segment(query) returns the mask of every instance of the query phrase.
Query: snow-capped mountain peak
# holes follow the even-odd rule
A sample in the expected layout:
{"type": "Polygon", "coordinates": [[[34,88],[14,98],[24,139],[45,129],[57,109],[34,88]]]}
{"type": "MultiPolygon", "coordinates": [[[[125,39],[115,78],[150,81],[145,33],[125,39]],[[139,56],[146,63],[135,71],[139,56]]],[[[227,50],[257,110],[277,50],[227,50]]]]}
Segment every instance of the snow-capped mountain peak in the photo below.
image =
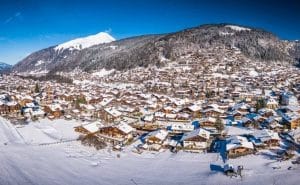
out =
{"type": "Polygon", "coordinates": [[[226,25],[225,27],[231,28],[232,30],[239,31],[251,31],[251,29],[239,26],[235,25],[226,25]]]}
{"type": "Polygon", "coordinates": [[[104,43],[108,43],[116,40],[112,37],[112,36],[105,32],[101,32],[95,35],[92,35],[85,37],[75,39],[58,45],[54,48],[57,51],[63,50],[67,49],[74,50],[74,49],[79,50],[90,47],[96,45],[104,43]]]}

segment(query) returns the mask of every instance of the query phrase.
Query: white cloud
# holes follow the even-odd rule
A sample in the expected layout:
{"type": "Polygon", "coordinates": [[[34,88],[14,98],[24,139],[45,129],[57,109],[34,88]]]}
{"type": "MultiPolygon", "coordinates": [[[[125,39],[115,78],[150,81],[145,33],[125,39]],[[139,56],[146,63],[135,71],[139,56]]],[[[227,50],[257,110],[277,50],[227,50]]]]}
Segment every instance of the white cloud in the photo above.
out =
{"type": "Polygon", "coordinates": [[[4,21],[4,24],[7,24],[15,20],[21,20],[22,18],[22,13],[20,12],[16,12],[14,15],[8,18],[4,21]]]}

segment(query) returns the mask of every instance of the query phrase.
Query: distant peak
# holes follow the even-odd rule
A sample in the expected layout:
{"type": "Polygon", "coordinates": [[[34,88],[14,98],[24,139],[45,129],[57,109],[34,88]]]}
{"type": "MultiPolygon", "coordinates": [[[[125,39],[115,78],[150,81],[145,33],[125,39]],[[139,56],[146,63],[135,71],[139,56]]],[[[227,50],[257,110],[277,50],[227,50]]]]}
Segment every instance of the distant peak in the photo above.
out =
{"type": "Polygon", "coordinates": [[[251,29],[236,25],[226,25],[225,27],[231,28],[232,30],[239,31],[251,31],[251,29]]]}
{"type": "Polygon", "coordinates": [[[54,48],[57,51],[68,49],[73,50],[79,50],[87,48],[95,45],[112,42],[112,41],[116,41],[115,40],[112,36],[105,32],[100,32],[100,33],[93,35],[92,35],[85,37],[78,38],[58,45],[54,48]]]}

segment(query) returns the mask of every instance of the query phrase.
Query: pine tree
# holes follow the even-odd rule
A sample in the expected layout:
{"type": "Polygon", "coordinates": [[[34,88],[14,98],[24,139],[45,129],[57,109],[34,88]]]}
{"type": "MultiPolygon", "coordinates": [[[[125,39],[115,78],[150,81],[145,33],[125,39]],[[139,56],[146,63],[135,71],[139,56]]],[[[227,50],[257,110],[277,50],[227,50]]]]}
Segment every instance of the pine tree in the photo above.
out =
{"type": "Polygon", "coordinates": [[[257,100],[255,108],[256,108],[256,112],[257,111],[262,108],[265,108],[266,106],[266,101],[262,98],[261,98],[257,100]]]}
{"type": "Polygon", "coordinates": [[[215,122],[215,127],[219,133],[224,130],[224,125],[220,117],[218,116],[215,122]]]}
{"type": "Polygon", "coordinates": [[[35,86],[35,93],[39,93],[40,91],[40,89],[38,83],[36,83],[35,86]]]}

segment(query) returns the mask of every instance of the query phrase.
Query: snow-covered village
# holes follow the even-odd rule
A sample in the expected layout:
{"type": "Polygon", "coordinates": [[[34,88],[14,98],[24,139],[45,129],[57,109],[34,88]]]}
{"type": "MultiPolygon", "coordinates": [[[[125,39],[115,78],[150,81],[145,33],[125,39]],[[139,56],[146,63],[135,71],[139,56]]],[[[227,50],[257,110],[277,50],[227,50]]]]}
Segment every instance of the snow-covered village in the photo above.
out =
{"type": "MultiPolygon", "coordinates": [[[[256,176],[261,177],[262,182],[266,180],[266,172],[270,182],[280,184],[284,183],[280,175],[291,175],[291,181],[296,183],[300,167],[300,124],[299,87],[300,71],[295,67],[278,63],[265,65],[259,62],[241,62],[245,60],[237,48],[220,51],[220,57],[207,52],[201,55],[187,55],[180,57],[180,61],[170,62],[165,67],[137,68],[122,73],[112,70],[103,70],[89,74],[82,72],[65,73],[61,81],[47,80],[47,76],[42,76],[37,80],[30,76],[21,76],[16,74],[2,75],[0,83],[1,91],[1,103],[0,107],[1,119],[0,139],[2,146],[1,160],[9,159],[12,151],[14,156],[21,153],[39,164],[59,166],[62,155],[70,163],[80,169],[82,165],[95,173],[105,171],[109,173],[110,165],[116,163],[127,172],[141,170],[146,173],[131,174],[133,179],[127,179],[119,184],[130,184],[132,180],[138,184],[152,184],[152,179],[145,178],[151,165],[158,166],[157,173],[173,176],[178,173],[181,177],[175,181],[179,183],[193,184],[197,177],[209,175],[207,184],[232,183],[252,184],[254,179],[258,183],[256,176]],[[48,157],[40,160],[39,152],[51,151],[48,157]],[[221,57],[224,59],[217,61],[212,58],[221,57]],[[166,170],[178,166],[176,171],[166,170]],[[196,64],[199,60],[208,61],[200,64],[196,64]],[[130,162],[131,167],[126,166],[126,161],[130,162]],[[72,83],[65,79],[73,79],[72,83]],[[140,165],[145,165],[142,170],[140,165]]],[[[153,180],[153,184],[167,184],[174,179],[158,178],[153,180]]],[[[75,184],[80,181],[68,178],[67,184],[75,184]]],[[[96,177],[93,181],[105,184],[102,178],[96,177]]],[[[43,179],[37,184],[48,184],[48,179],[43,179]]],[[[105,178],[115,178],[115,174],[105,178]]],[[[27,180],[21,178],[22,182],[27,180]]]]}
{"type": "Polygon", "coordinates": [[[231,185],[298,185],[300,170],[300,40],[300,26],[294,23],[299,20],[299,3],[292,0],[272,1],[186,0],[142,0],[107,1],[97,0],[46,0],[42,1],[24,0],[2,0],[0,4],[0,185],[231,185]]]}

